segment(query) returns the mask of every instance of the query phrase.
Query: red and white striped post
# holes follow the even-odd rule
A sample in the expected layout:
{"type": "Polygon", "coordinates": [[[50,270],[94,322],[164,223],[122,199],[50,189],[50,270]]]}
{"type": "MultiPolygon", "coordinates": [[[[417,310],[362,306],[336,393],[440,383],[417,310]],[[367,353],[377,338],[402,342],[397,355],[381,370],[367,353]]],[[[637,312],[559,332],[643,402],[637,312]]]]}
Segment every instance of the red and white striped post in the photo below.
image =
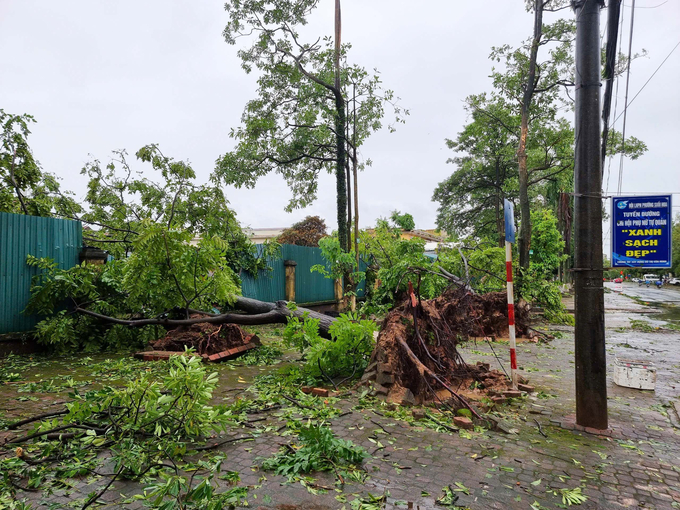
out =
{"type": "Polygon", "coordinates": [[[506,265],[507,285],[508,314],[511,373],[512,385],[513,389],[517,389],[518,378],[517,373],[516,344],[514,302],[513,273],[512,268],[512,244],[515,240],[514,211],[513,203],[505,199],[504,204],[505,234],[506,265]]]}
{"type": "Polygon", "coordinates": [[[516,347],[515,321],[514,304],[513,274],[512,269],[512,245],[507,239],[505,243],[506,257],[507,290],[508,310],[509,337],[511,376],[513,389],[517,389],[517,370],[516,347]]]}

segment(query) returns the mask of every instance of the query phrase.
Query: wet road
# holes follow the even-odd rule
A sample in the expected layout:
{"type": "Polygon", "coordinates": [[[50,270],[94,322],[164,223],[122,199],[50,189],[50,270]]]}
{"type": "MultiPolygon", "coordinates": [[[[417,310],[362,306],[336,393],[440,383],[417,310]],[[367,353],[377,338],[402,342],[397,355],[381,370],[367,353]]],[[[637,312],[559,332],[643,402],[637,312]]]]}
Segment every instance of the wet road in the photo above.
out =
{"type": "Polygon", "coordinates": [[[640,286],[636,283],[630,283],[616,284],[609,282],[605,282],[604,286],[614,291],[620,287],[623,294],[641,299],[647,302],[674,305],[680,305],[680,290],[677,286],[675,287],[664,286],[659,289],[652,285],[650,287],[640,286]]]}

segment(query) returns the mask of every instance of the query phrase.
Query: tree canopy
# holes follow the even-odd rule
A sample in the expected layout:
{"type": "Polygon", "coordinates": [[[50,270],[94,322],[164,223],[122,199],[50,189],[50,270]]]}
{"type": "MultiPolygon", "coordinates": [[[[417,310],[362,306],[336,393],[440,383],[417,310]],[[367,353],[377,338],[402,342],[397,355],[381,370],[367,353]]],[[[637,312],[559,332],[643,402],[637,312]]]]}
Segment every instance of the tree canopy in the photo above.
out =
{"type": "Polygon", "coordinates": [[[328,235],[327,228],[324,220],[317,216],[307,216],[306,218],[294,224],[289,228],[285,229],[283,233],[278,237],[277,242],[281,244],[289,244],[303,246],[318,247],[320,239],[328,235]]]}
{"type": "Polygon", "coordinates": [[[55,175],[42,171],[39,163],[35,158],[27,140],[31,132],[29,126],[36,122],[33,116],[27,114],[19,115],[10,114],[0,109],[0,199],[0,212],[21,213],[34,216],[67,215],[77,212],[81,209],[72,197],[72,193],[61,191],[59,181],[55,175]]]}
{"type": "Polygon", "coordinates": [[[371,75],[364,68],[346,63],[350,45],[341,45],[342,62],[338,83],[335,78],[333,39],[321,37],[310,43],[302,41],[299,31],[318,4],[318,0],[255,1],[232,0],[224,4],[230,19],[224,31],[225,42],[234,45],[240,38],[250,38],[251,44],[238,50],[244,70],[249,73],[255,68],[259,71],[257,98],[246,104],[240,128],[232,129],[230,136],[238,142],[235,149],[218,158],[215,174],[216,180],[239,187],[254,187],[258,178],[272,172],[280,173],[293,193],[286,210],[305,207],[317,198],[319,172],[335,173],[337,182],[338,230],[342,245],[346,246],[348,237],[346,171],[348,167],[347,148],[351,145],[359,147],[371,133],[381,128],[386,104],[391,104],[398,122],[404,113],[396,104],[396,98],[391,90],[384,90],[378,73],[371,75]],[[352,123],[352,134],[348,137],[347,102],[356,98],[356,121],[352,123]]]}

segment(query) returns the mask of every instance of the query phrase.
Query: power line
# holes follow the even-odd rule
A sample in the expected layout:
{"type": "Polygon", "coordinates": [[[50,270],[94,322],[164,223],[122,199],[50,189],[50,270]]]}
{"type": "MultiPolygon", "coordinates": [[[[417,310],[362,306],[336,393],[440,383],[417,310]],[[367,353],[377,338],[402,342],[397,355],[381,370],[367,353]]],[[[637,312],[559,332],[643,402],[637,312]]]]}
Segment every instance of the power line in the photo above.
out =
{"type": "MultiPolygon", "coordinates": [[[[675,50],[680,46],[680,40],[669,53],[665,59],[661,63],[654,72],[637,93],[631,100],[628,104],[629,107],[633,102],[639,95],[646,86],[656,74],[663,65],[670,57],[675,50]]],[[[615,120],[614,123],[622,115],[625,113],[625,109],[615,120]]]]}
{"type": "MultiPolygon", "coordinates": [[[[614,114],[615,119],[610,126],[610,130],[613,130],[617,119],[616,114],[618,106],[618,102],[619,82],[620,75],[616,74],[615,91],[614,114]]],[[[607,182],[606,186],[605,191],[608,195],[609,182],[611,174],[611,165],[614,157],[612,154],[609,159],[607,174],[607,182]]],[[[618,30],[621,34],[623,33],[624,19],[624,12],[625,12],[622,8],[619,12],[620,16],[620,21],[618,30]]],[[[618,50],[616,57],[621,54],[622,43],[624,38],[621,36],[618,41],[619,45],[618,50]]]]}
{"type": "Polygon", "coordinates": [[[624,115],[622,131],[622,148],[620,162],[618,184],[618,194],[621,193],[625,147],[626,122],[627,118],[628,99],[630,68],[632,53],[632,47],[634,24],[635,0],[633,0],[632,4],[630,29],[629,46],[627,66],[626,88],[624,100],[624,110],[623,115],[624,115]]]}

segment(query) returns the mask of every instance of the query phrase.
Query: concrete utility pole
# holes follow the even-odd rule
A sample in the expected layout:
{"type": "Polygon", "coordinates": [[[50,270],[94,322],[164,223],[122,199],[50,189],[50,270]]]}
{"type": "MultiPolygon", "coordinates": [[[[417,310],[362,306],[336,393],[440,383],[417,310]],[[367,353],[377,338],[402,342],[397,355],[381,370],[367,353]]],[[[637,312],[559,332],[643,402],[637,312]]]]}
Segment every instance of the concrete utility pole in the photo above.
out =
{"type": "Polygon", "coordinates": [[[608,429],[606,378],[602,234],[600,107],[601,72],[600,59],[600,35],[599,30],[600,10],[605,0],[575,0],[571,2],[575,11],[577,24],[575,62],[575,122],[574,229],[575,241],[574,270],[575,306],[575,353],[576,421],[578,425],[600,429],[608,429]]]}

